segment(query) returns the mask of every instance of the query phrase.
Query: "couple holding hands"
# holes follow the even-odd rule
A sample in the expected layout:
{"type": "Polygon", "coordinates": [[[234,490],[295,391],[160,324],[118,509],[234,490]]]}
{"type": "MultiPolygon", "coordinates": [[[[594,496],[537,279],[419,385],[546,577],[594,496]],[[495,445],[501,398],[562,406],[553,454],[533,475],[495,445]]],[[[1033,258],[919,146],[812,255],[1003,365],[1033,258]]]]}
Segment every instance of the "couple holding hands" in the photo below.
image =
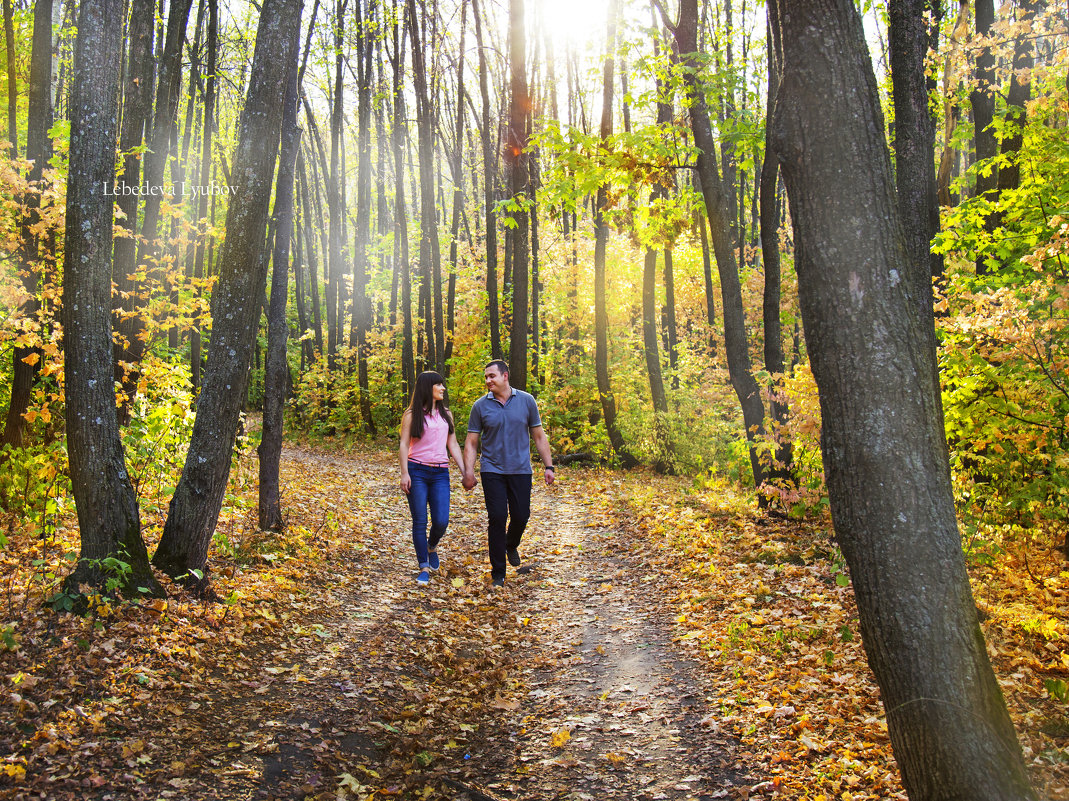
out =
{"type": "Polygon", "coordinates": [[[532,438],[544,465],[546,485],[552,484],[555,478],[551,450],[544,432],[534,396],[510,386],[508,365],[502,360],[493,360],[483,369],[487,394],[477,400],[470,411],[463,454],[456,438],[453,417],[447,405],[445,380],[438,372],[428,371],[418,375],[409,407],[403,414],[400,437],[400,486],[407,497],[412,516],[412,536],[420,571],[416,581],[424,586],[441,563],[436,548],[448,525],[450,492],[449,461],[450,454],[461,469],[463,486],[469,491],[476,486],[475,465],[476,451],[481,442],[481,477],[488,518],[488,544],[493,586],[504,586],[506,562],[517,568],[521,562],[518,547],[530,514],[532,479],[530,444],[532,438]],[[426,529],[430,510],[430,533],[426,529]]]}

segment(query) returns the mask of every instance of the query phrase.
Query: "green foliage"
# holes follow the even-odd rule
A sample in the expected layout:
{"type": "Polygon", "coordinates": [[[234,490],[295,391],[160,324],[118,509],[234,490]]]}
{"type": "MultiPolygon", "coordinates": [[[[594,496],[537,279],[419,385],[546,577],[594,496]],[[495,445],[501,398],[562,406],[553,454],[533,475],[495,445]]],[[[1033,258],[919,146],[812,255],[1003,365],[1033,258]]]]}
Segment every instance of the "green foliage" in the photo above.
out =
{"type": "MultiPolygon", "coordinates": [[[[1022,179],[1020,189],[1002,192],[996,204],[985,198],[972,198],[946,213],[937,248],[948,255],[948,275],[939,301],[944,413],[958,500],[975,531],[1003,523],[1062,528],[1069,522],[1069,380],[1069,289],[1064,281],[1069,273],[1069,148],[1062,123],[1066,89],[1055,84],[1044,89],[1046,99],[1032,108],[1019,157],[1022,179]],[[982,259],[990,272],[977,276],[971,266],[974,259],[982,259]]],[[[986,171],[1007,163],[1001,155],[975,167],[986,171]]],[[[998,122],[999,136],[1006,136],[1015,122],[998,122]]]]}

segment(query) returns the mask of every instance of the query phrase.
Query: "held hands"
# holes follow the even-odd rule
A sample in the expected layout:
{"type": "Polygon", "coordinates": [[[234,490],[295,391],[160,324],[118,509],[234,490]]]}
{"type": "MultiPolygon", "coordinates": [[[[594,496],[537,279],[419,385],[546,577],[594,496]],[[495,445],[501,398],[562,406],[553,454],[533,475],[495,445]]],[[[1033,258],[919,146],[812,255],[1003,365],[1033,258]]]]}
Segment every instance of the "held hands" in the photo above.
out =
{"type": "Polygon", "coordinates": [[[462,478],[462,485],[465,490],[471,490],[476,486],[477,482],[474,471],[473,469],[472,471],[464,474],[462,478]]]}

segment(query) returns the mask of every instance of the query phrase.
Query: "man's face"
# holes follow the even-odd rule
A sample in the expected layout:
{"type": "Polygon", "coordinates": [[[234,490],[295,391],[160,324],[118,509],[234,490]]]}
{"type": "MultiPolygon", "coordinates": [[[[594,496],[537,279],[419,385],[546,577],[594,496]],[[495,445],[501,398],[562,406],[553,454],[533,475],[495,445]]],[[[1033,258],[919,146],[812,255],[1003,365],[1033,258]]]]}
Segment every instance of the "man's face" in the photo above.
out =
{"type": "Polygon", "coordinates": [[[491,365],[485,369],[484,374],[485,384],[488,392],[495,393],[503,389],[508,385],[508,373],[499,372],[497,365],[491,365]]]}

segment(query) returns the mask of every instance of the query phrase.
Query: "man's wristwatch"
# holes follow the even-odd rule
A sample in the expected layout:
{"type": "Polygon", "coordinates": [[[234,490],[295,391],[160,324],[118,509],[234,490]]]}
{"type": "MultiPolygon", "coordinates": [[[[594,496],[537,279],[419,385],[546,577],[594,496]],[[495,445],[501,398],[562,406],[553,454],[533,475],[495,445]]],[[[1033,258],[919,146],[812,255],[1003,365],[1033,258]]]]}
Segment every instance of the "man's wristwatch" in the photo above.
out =
{"type": "Polygon", "coordinates": [[[543,469],[546,470],[555,472],[555,469],[553,465],[548,465],[543,469]]]}

